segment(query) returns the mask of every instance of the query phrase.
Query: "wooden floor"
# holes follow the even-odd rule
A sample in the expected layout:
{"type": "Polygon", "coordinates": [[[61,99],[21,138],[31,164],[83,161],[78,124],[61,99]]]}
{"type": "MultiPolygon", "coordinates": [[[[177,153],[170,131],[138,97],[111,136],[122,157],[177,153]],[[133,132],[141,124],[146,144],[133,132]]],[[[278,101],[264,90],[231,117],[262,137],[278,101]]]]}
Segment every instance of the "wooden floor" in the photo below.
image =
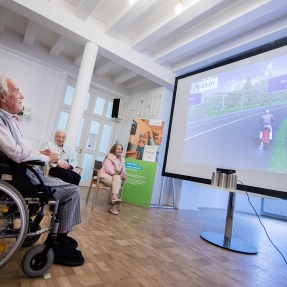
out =
{"type": "MultiPolygon", "coordinates": [[[[252,244],[258,248],[258,255],[248,255],[229,251],[211,244],[200,238],[200,232],[209,231],[223,233],[226,213],[222,210],[204,209],[197,211],[180,211],[172,209],[144,208],[123,204],[119,217],[107,213],[106,194],[100,194],[94,211],[85,205],[86,190],[82,190],[82,216],[83,222],[70,234],[79,241],[79,246],[85,257],[85,265],[75,268],[53,265],[49,272],[50,278],[46,279],[42,278],[31,279],[26,277],[21,270],[21,259],[27,249],[23,248],[0,270],[0,287],[43,287],[47,286],[60,287],[101,286],[130,287],[185,287],[189,286],[224,287],[260,286],[273,287],[287,286],[287,265],[281,256],[269,241],[257,218],[252,215],[236,213],[234,222],[233,235],[252,244]]],[[[287,222],[263,217],[262,221],[277,248],[287,257],[287,222]]],[[[44,234],[39,242],[46,238],[44,234]]]]}

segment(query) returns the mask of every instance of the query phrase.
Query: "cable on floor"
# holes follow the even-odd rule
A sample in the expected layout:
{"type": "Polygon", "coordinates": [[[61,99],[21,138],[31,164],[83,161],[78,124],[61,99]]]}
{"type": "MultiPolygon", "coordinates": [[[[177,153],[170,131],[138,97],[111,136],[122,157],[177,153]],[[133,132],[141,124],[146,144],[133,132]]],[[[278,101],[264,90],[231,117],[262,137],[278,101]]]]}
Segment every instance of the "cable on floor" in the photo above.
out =
{"type": "Polygon", "coordinates": [[[269,236],[267,231],[261,220],[259,215],[258,214],[256,210],[252,204],[250,200],[250,198],[247,190],[246,189],[245,184],[241,181],[238,179],[237,178],[238,183],[239,181],[243,186],[245,192],[247,196],[248,201],[255,213],[260,223],[264,230],[267,237],[276,250],[277,250],[282,257],[285,262],[286,265],[287,263],[287,261],[282,252],[277,247],[273,242],[269,236]]]}

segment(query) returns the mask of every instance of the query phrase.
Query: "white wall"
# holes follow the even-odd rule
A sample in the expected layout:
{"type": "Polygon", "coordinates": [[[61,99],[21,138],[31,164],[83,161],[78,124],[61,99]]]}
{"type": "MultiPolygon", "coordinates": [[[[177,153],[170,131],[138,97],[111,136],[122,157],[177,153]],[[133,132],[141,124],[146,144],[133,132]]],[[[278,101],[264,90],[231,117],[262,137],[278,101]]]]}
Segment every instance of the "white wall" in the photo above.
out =
{"type": "MultiPolygon", "coordinates": [[[[200,208],[207,208],[226,209],[227,207],[229,192],[228,190],[213,188],[210,186],[202,184],[186,181],[182,181],[182,185],[179,193],[178,200],[178,208],[188,210],[196,210],[200,208]]],[[[236,204],[235,211],[249,213],[255,213],[251,205],[252,204],[255,209],[257,213],[260,213],[261,203],[261,197],[253,194],[249,194],[250,203],[246,194],[247,193],[239,191],[240,192],[236,192],[236,204]]]]}
{"type": "Polygon", "coordinates": [[[25,98],[24,101],[24,107],[32,107],[32,115],[30,119],[22,119],[20,123],[22,134],[27,138],[38,140],[42,142],[48,139],[52,136],[49,126],[50,126],[49,120],[54,119],[58,116],[59,110],[55,104],[59,98],[61,101],[65,92],[66,78],[64,74],[57,70],[41,64],[9,51],[0,48],[0,74],[5,75],[15,81],[25,98]]]}

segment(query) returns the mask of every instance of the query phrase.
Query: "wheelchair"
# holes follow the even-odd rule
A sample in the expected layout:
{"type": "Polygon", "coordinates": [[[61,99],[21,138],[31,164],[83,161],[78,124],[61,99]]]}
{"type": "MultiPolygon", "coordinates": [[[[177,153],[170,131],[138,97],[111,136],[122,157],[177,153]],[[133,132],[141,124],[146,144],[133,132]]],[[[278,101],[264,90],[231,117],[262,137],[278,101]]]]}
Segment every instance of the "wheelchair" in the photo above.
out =
{"type": "Polygon", "coordinates": [[[52,198],[54,191],[51,187],[45,186],[41,177],[37,171],[32,166],[44,166],[46,163],[39,161],[33,161],[22,163],[16,163],[1,154],[0,159],[0,268],[5,265],[14,254],[22,247],[30,247],[23,257],[21,265],[23,273],[30,277],[38,277],[44,275],[49,269],[53,263],[54,259],[54,253],[52,246],[56,238],[59,224],[58,217],[58,201],[52,198]],[[43,218],[46,204],[52,208],[50,226],[41,229],[40,224],[43,218]],[[31,246],[38,241],[41,234],[48,232],[47,238],[43,244],[31,246]],[[39,184],[34,184],[29,176],[27,176],[27,172],[32,173],[38,180],[39,184]]]}

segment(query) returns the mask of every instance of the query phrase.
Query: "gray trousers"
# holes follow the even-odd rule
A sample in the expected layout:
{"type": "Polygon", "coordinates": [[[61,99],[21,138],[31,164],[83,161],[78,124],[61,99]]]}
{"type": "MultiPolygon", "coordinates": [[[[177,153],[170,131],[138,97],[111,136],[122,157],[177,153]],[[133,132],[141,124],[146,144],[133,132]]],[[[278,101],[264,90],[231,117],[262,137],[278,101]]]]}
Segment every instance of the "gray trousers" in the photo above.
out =
{"type": "MultiPolygon", "coordinates": [[[[49,177],[42,175],[41,171],[38,171],[45,185],[53,188],[57,191],[53,195],[54,200],[59,200],[59,210],[58,208],[59,216],[59,226],[58,233],[66,233],[72,231],[73,227],[81,222],[80,205],[80,190],[78,186],[73,184],[70,184],[61,180],[57,178],[49,177]]],[[[36,184],[39,180],[29,171],[29,176],[36,184]]]]}

